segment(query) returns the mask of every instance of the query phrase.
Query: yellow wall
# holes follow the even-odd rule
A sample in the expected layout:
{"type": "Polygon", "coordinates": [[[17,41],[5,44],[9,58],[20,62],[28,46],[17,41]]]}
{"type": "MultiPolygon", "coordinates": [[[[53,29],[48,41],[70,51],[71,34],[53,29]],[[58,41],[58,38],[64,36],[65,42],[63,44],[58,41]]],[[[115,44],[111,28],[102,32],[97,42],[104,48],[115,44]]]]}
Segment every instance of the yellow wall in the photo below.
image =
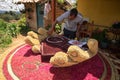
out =
{"type": "Polygon", "coordinates": [[[95,24],[103,25],[107,26],[111,26],[113,22],[118,21],[120,21],[120,0],[78,0],[78,5],[77,3],[78,7],[77,5],[78,9],[78,11],[84,15],[82,16],[89,18],[91,22],[93,20],[95,24]]]}

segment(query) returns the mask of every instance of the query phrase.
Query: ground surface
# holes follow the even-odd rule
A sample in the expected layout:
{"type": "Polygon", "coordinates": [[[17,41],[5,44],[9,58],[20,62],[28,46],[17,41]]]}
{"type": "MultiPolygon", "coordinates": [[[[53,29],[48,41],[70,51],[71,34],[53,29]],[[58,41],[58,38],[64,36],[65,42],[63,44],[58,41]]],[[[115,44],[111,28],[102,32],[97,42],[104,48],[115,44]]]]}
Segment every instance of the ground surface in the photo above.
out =
{"type": "MultiPolygon", "coordinates": [[[[3,62],[8,53],[19,45],[24,44],[24,42],[25,36],[21,35],[20,34],[17,38],[13,38],[13,40],[12,44],[10,44],[7,48],[1,49],[0,50],[0,80],[5,80],[5,78],[2,72],[4,71],[2,71],[3,63],[3,62]]],[[[108,54],[104,54],[108,56],[112,54],[109,54],[110,52],[109,51],[107,52],[108,54]]],[[[111,55],[113,55],[114,58],[114,54],[111,55]]]]}
{"type": "Polygon", "coordinates": [[[0,49],[0,80],[5,80],[4,76],[2,72],[4,72],[2,70],[3,62],[8,53],[16,47],[21,44],[25,44],[24,43],[25,36],[21,35],[17,35],[19,36],[16,38],[14,38],[12,39],[12,43],[6,48],[0,49]]]}

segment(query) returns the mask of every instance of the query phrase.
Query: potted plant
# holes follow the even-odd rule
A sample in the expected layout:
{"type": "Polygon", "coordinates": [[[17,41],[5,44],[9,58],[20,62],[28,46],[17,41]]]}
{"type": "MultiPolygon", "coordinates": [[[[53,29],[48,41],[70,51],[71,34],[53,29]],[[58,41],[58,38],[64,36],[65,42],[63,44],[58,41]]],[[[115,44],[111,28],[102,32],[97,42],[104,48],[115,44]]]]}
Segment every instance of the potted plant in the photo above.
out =
{"type": "Polygon", "coordinates": [[[99,43],[99,47],[103,48],[107,48],[108,42],[107,37],[106,39],[106,35],[107,29],[101,30],[98,28],[92,33],[92,38],[96,39],[96,41],[97,39],[99,43]]]}

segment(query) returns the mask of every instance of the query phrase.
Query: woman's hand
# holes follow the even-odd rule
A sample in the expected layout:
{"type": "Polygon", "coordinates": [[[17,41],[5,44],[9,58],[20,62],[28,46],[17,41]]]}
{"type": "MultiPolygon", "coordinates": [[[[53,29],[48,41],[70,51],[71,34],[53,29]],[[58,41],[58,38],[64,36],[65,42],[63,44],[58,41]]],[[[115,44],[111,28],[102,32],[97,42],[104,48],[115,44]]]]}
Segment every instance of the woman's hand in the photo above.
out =
{"type": "Polygon", "coordinates": [[[47,34],[50,35],[52,34],[53,30],[51,29],[49,30],[48,30],[47,34]]]}
{"type": "Polygon", "coordinates": [[[55,26],[57,23],[57,21],[55,21],[52,26],[51,29],[49,29],[47,33],[49,34],[47,35],[51,35],[55,30],[55,26]]]}

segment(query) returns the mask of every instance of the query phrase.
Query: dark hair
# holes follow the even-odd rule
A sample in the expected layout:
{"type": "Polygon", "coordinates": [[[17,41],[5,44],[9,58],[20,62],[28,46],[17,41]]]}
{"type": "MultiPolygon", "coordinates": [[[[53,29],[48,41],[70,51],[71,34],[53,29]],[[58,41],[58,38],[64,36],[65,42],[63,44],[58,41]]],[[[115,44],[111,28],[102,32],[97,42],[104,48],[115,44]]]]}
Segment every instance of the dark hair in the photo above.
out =
{"type": "Polygon", "coordinates": [[[76,17],[78,13],[77,9],[75,8],[74,8],[70,10],[70,16],[73,15],[76,17]]]}
{"type": "Polygon", "coordinates": [[[87,24],[89,22],[85,20],[85,21],[82,22],[83,25],[87,24]]]}

